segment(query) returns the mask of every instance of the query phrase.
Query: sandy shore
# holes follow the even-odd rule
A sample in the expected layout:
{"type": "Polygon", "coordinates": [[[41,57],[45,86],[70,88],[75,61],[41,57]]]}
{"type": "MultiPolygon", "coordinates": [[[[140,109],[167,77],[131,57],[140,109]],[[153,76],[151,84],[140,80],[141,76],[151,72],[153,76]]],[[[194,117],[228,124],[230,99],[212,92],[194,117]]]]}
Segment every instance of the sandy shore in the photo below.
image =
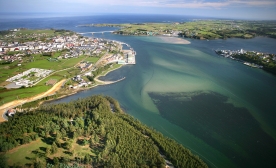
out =
{"type": "Polygon", "coordinates": [[[0,113],[1,117],[0,118],[0,122],[4,122],[6,120],[3,118],[3,114],[9,109],[20,105],[28,102],[34,101],[53,94],[60,89],[63,84],[66,80],[65,79],[55,84],[52,88],[45,92],[32,97],[18,100],[15,100],[11,102],[5,104],[1,106],[0,107],[0,113]]]}
{"type": "Polygon", "coordinates": [[[191,42],[182,38],[177,37],[163,36],[156,36],[156,37],[166,43],[177,44],[190,44],[191,42]]]}

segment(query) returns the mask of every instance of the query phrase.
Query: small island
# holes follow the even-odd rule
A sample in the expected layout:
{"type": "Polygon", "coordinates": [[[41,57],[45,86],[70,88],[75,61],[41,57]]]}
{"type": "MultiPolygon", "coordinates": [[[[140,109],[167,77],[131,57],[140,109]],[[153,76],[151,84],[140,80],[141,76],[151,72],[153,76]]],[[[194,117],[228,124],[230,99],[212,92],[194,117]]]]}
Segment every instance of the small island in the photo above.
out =
{"type": "Polygon", "coordinates": [[[245,65],[255,68],[258,68],[263,69],[275,75],[276,75],[276,58],[275,54],[265,53],[253,51],[247,51],[242,49],[240,50],[215,50],[216,53],[221,56],[232,59],[237,60],[241,62],[245,65]]]}

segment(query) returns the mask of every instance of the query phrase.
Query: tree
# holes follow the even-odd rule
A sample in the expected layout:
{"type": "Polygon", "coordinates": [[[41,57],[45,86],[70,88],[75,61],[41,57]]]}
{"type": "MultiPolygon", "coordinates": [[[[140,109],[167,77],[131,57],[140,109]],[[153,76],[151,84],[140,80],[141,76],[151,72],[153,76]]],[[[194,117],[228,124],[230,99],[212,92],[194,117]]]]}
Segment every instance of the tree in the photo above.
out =
{"type": "Polygon", "coordinates": [[[89,81],[94,82],[94,78],[91,76],[86,76],[89,81]]]}
{"type": "Polygon", "coordinates": [[[91,159],[89,155],[87,153],[84,158],[84,162],[85,164],[89,164],[90,161],[91,163],[91,159]]]}
{"type": "Polygon", "coordinates": [[[61,130],[61,134],[62,138],[66,137],[67,135],[66,131],[63,127],[61,130]]]}
{"type": "Polygon", "coordinates": [[[63,157],[62,159],[62,163],[67,164],[70,162],[70,158],[66,156],[67,157],[63,157]]]}
{"type": "Polygon", "coordinates": [[[61,133],[58,131],[56,131],[56,139],[60,139],[61,137],[61,133]]]}
{"type": "Polygon", "coordinates": [[[55,166],[58,166],[59,164],[59,159],[56,157],[54,157],[53,160],[55,166]]]}
{"type": "Polygon", "coordinates": [[[58,147],[61,147],[61,143],[59,139],[58,140],[56,137],[55,142],[58,147]]]}
{"type": "Polygon", "coordinates": [[[51,153],[53,154],[57,153],[58,149],[58,148],[55,142],[54,141],[51,147],[51,153]]]}
{"type": "Polygon", "coordinates": [[[5,155],[1,154],[0,157],[0,164],[1,162],[0,167],[1,168],[8,168],[7,159],[5,155]]]}
{"type": "Polygon", "coordinates": [[[48,156],[51,154],[51,148],[47,147],[46,150],[45,155],[48,156]]]}
{"type": "Polygon", "coordinates": [[[36,162],[35,160],[34,167],[37,168],[43,168],[44,167],[42,163],[41,162],[37,160],[36,162]]]}
{"type": "Polygon", "coordinates": [[[72,146],[73,141],[71,140],[67,141],[65,143],[65,149],[69,150],[73,147],[72,146]]]}

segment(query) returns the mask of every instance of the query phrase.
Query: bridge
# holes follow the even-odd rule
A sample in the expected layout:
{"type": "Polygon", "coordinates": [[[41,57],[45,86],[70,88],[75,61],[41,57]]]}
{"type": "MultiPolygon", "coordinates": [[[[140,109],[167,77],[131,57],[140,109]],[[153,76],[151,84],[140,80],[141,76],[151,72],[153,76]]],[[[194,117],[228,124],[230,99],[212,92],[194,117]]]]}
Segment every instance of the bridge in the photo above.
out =
{"type": "Polygon", "coordinates": [[[100,31],[98,32],[89,32],[77,33],[78,34],[82,34],[80,35],[87,34],[92,34],[92,35],[96,33],[100,33],[98,34],[102,33],[101,34],[107,33],[111,33],[115,31],[100,31]]]}

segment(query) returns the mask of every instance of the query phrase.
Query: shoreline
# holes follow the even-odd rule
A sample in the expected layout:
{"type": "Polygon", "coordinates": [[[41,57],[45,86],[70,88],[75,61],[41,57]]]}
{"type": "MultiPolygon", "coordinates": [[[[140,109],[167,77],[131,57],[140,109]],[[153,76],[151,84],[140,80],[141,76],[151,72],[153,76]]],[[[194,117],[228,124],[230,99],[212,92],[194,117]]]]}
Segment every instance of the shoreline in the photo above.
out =
{"type": "MultiPolygon", "coordinates": [[[[4,104],[0,106],[0,115],[1,115],[0,119],[0,123],[7,121],[4,117],[5,114],[8,109],[18,107],[16,106],[22,105],[26,103],[38,100],[48,96],[54,94],[61,88],[63,84],[67,79],[63,79],[57,83],[51,88],[47,91],[43,93],[41,93],[32,97],[27,98],[18,100],[15,100],[4,104]]],[[[81,88],[73,90],[69,93],[61,96],[54,99],[49,100],[45,101],[41,101],[40,104],[42,104],[45,102],[61,99],[78,93],[79,92],[91,89],[98,86],[111,84],[119,82],[122,80],[126,79],[125,78],[114,81],[111,83],[105,83],[105,81],[102,81],[98,79],[99,77],[107,75],[107,74],[120,68],[124,66],[122,64],[120,67],[110,70],[109,70],[103,74],[96,77],[95,78],[99,84],[96,84],[86,88],[81,88]]]]}
{"type": "MultiPolygon", "coordinates": [[[[104,81],[102,81],[98,79],[97,80],[99,81],[97,82],[102,82],[102,84],[96,84],[92,86],[84,88],[75,89],[75,90],[69,93],[58,97],[54,99],[46,100],[39,103],[42,104],[45,102],[48,102],[61,99],[67,97],[78,93],[84,91],[92,89],[98,86],[100,86],[112,84],[119,82],[124,79],[120,79],[116,81],[113,81],[113,83],[109,83],[105,84],[104,81]]],[[[102,76],[104,76],[111,72],[116,70],[122,67],[123,65],[119,67],[108,71],[102,75],[98,75],[96,78],[98,78],[102,76]]]]}

